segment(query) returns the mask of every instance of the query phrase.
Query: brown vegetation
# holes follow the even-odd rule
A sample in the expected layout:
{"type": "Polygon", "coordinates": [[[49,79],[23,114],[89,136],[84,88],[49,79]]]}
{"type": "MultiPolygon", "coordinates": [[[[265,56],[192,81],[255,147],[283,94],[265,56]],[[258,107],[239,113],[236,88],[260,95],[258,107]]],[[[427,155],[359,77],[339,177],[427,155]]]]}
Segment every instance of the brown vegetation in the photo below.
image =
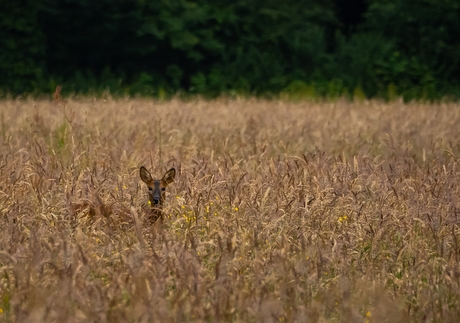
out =
{"type": "Polygon", "coordinates": [[[48,101],[0,101],[1,120],[0,139],[0,321],[9,322],[406,322],[454,322],[460,317],[459,297],[460,129],[460,106],[369,102],[304,103],[252,100],[183,101],[111,100],[67,100],[68,112],[48,101]],[[161,225],[148,226],[143,209],[148,200],[146,188],[138,176],[141,164],[159,175],[174,166],[177,171],[174,185],[169,186],[164,208],[165,218],[161,225]]]}

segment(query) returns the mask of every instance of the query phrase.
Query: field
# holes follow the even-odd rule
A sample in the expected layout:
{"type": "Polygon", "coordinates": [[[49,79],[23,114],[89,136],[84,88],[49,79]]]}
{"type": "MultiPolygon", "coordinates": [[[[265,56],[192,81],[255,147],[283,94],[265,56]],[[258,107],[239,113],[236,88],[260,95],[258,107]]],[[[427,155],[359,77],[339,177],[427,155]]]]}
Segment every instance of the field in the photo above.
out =
{"type": "Polygon", "coordinates": [[[457,322],[460,315],[460,105],[368,102],[292,102],[240,99],[151,101],[138,99],[114,100],[76,99],[57,103],[46,100],[9,100],[0,102],[0,322],[457,322]],[[172,166],[178,171],[174,183],[168,186],[163,219],[149,224],[146,187],[139,177],[139,167],[143,165],[158,178],[172,166]]]}

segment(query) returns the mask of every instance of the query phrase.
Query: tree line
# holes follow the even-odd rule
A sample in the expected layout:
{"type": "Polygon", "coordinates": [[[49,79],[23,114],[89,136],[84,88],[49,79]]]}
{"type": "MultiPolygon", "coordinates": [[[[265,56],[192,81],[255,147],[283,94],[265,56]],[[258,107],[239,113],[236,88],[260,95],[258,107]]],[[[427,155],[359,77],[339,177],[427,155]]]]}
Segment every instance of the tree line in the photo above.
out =
{"type": "Polygon", "coordinates": [[[0,95],[37,94],[50,93],[60,84],[64,93],[100,93],[108,91],[113,95],[141,95],[162,97],[179,92],[214,96],[224,93],[259,95],[285,94],[293,97],[314,96],[330,97],[347,96],[378,97],[388,99],[402,95],[406,100],[417,99],[435,100],[446,97],[455,98],[460,97],[460,2],[456,0],[233,0],[24,0],[18,1],[0,0],[0,95]]]}

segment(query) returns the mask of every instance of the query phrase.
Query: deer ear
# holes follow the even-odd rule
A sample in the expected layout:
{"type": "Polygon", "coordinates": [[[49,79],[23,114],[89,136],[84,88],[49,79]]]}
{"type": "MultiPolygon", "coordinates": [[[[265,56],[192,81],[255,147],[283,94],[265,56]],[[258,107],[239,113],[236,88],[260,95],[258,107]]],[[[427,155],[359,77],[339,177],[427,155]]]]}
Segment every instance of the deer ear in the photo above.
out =
{"type": "Polygon", "coordinates": [[[140,169],[140,176],[141,180],[147,184],[148,184],[153,181],[152,177],[150,173],[146,168],[142,166],[140,169]]]}
{"type": "Polygon", "coordinates": [[[176,172],[174,168],[172,168],[166,172],[162,179],[166,184],[169,184],[174,181],[175,176],[176,172]]]}

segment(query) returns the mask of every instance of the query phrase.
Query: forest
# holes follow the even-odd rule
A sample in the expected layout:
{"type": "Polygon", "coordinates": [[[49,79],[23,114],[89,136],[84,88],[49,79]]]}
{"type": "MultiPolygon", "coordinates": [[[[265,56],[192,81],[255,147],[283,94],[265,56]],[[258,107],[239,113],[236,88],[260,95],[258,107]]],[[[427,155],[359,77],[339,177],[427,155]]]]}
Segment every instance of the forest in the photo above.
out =
{"type": "Polygon", "coordinates": [[[271,97],[281,94],[294,98],[323,97],[327,98],[348,97],[417,100],[457,99],[460,95],[460,2],[455,0],[264,0],[245,1],[241,0],[155,0],[24,0],[20,1],[0,0],[0,98],[27,94],[37,96],[51,94],[59,84],[64,94],[98,95],[108,93],[113,96],[140,96],[162,98],[181,93],[215,97],[223,94],[271,97]]]}

